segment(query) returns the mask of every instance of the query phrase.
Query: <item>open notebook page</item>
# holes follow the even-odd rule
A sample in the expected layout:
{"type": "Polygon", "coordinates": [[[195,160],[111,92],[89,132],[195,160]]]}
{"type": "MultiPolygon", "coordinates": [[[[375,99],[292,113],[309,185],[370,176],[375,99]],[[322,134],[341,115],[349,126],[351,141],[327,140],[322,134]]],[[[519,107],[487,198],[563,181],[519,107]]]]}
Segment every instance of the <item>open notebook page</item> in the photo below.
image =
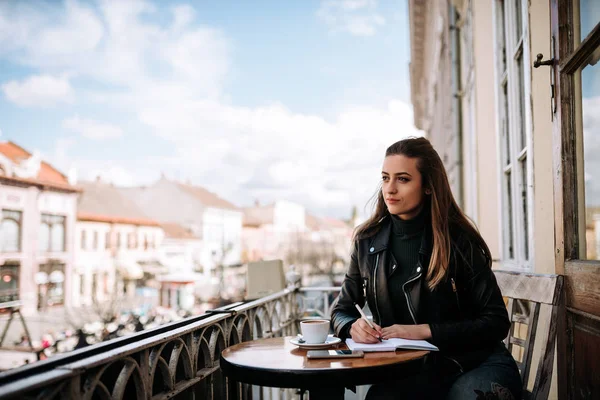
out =
{"type": "Polygon", "coordinates": [[[346,339],[346,344],[350,350],[361,350],[365,352],[390,351],[394,351],[397,349],[404,349],[421,350],[436,351],[440,350],[436,346],[424,340],[413,340],[397,338],[390,339],[385,339],[381,342],[374,344],[357,343],[350,339],[346,339]]]}

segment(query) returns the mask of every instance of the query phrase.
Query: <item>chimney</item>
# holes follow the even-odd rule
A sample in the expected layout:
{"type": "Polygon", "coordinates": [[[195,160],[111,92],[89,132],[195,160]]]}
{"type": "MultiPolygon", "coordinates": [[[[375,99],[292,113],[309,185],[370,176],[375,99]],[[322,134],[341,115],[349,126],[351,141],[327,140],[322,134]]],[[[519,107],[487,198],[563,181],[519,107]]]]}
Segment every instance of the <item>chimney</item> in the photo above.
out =
{"type": "Polygon", "coordinates": [[[70,185],[75,186],[77,183],[77,172],[76,168],[73,167],[69,169],[67,176],[68,181],[70,185]]]}

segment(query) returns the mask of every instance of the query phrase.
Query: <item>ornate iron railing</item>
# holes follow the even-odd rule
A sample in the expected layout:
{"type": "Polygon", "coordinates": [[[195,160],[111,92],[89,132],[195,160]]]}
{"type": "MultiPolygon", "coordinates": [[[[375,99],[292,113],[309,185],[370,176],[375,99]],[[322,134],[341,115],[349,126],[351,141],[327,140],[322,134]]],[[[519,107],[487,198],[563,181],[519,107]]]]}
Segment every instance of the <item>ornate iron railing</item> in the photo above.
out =
{"type": "MultiPolygon", "coordinates": [[[[294,335],[298,334],[298,321],[314,312],[323,317],[329,317],[329,299],[316,305],[303,299],[308,291],[291,288],[249,303],[223,307],[217,312],[187,319],[57,356],[0,374],[0,399],[37,399],[41,400],[76,399],[150,399],[154,400],[171,398],[192,399],[231,399],[244,398],[261,393],[256,397],[287,398],[294,397],[295,391],[264,388],[249,388],[245,385],[227,385],[219,366],[219,356],[222,350],[235,343],[263,337],[294,335]]],[[[339,288],[310,288],[310,292],[335,293],[339,288]]]]}

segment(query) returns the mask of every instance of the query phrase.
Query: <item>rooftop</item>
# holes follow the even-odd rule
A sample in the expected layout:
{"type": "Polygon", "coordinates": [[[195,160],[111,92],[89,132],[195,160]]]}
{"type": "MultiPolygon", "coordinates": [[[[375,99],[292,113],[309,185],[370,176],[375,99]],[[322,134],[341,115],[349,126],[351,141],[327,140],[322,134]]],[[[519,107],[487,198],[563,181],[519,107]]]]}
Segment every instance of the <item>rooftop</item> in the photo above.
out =
{"type": "Polygon", "coordinates": [[[163,229],[166,238],[179,239],[200,239],[193,234],[192,230],[180,224],[174,223],[162,223],[161,226],[163,229]]]}
{"type": "Polygon", "coordinates": [[[84,221],[90,221],[116,223],[151,226],[159,226],[158,222],[148,217],[137,207],[135,203],[122,194],[120,190],[113,185],[98,180],[95,182],[80,182],[79,187],[84,190],[79,199],[78,208],[78,219],[84,221]]]}
{"type": "Polygon", "coordinates": [[[235,205],[202,187],[178,182],[178,186],[183,190],[190,194],[199,200],[204,206],[218,208],[236,210],[240,209],[235,205]]]}
{"type": "MultiPolygon", "coordinates": [[[[20,183],[49,186],[51,188],[73,191],[78,190],[69,183],[68,178],[62,173],[47,162],[39,160],[39,168],[35,176],[24,177],[13,173],[12,176],[2,176],[3,179],[20,183]]],[[[30,159],[35,162],[34,155],[15,143],[10,141],[0,142],[0,153],[10,160],[14,167],[18,168],[22,167],[23,163],[30,159]]]]}

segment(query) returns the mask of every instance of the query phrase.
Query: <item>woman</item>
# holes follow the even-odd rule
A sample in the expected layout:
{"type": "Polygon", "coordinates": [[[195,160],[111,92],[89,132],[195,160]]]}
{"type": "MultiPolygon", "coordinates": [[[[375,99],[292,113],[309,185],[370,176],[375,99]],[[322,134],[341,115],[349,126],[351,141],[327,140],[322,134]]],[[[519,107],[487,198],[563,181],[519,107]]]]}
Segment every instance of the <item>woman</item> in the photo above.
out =
{"type": "Polygon", "coordinates": [[[395,143],[387,149],[383,165],[381,186],[373,215],[355,231],[353,255],[340,294],[332,312],[332,323],[335,333],[342,338],[350,337],[357,342],[376,343],[381,338],[424,339],[438,346],[441,351],[430,356],[425,367],[405,380],[371,387],[367,398],[428,398],[475,399],[477,391],[498,393],[500,398],[521,398],[521,378],[515,362],[502,343],[510,328],[508,314],[491,267],[491,254],[484,240],[455,202],[441,158],[426,138],[410,138],[395,143]],[[354,305],[364,306],[366,300],[373,314],[374,330],[361,318],[354,305]]]}

